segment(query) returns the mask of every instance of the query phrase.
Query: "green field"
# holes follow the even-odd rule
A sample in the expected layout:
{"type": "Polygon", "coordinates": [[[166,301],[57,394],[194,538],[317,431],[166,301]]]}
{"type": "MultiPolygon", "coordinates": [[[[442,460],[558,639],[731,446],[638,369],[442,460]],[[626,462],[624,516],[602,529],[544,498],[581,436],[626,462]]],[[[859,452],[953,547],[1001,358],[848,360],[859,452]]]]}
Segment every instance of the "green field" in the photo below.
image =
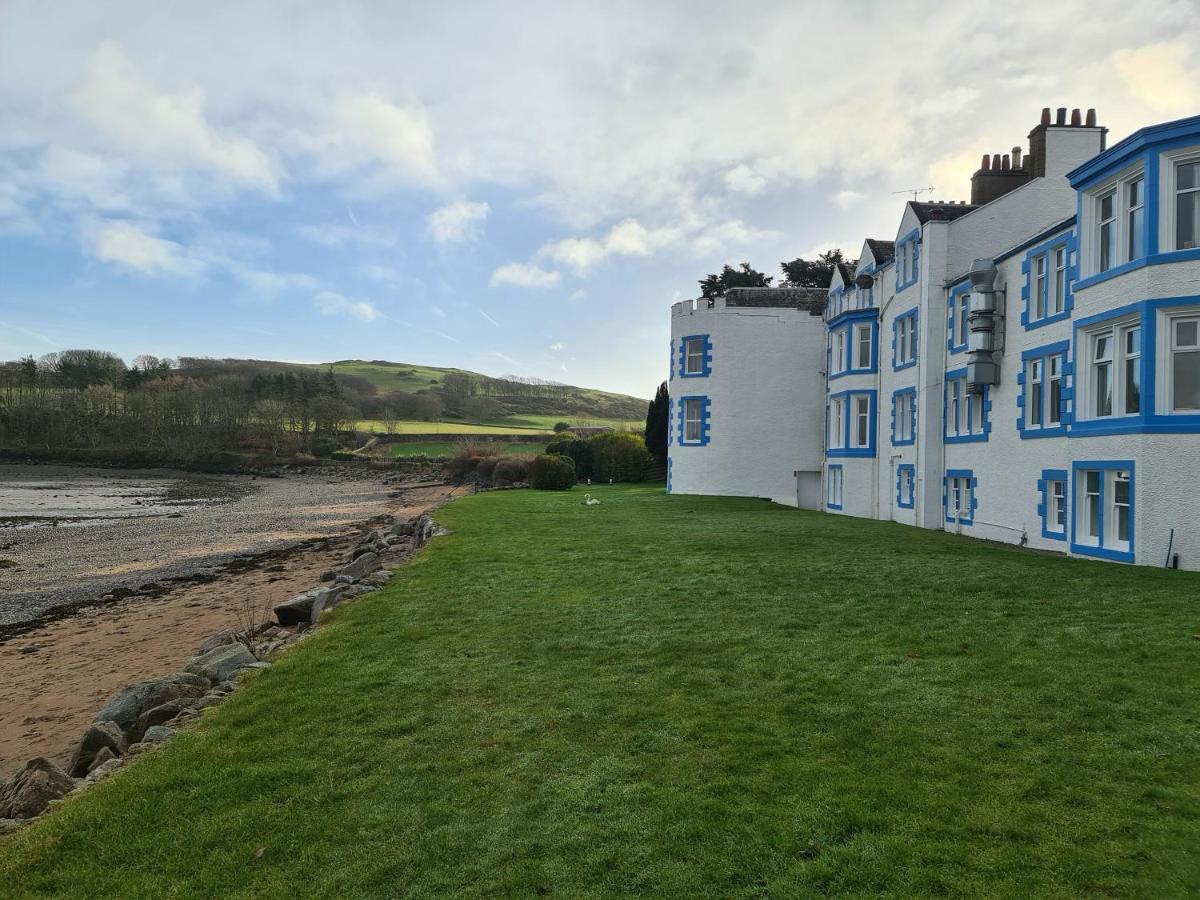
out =
{"type": "MultiPolygon", "coordinates": [[[[420,455],[435,457],[448,457],[457,452],[462,445],[459,441],[400,443],[388,445],[391,457],[412,456],[420,455]]],[[[546,443],[517,443],[498,441],[482,441],[477,444],[478,448],[492,455],[540,454],[545,452],[546,443]]]]}
{"type": "MultiPolygon", "coordinates": [[[[416,420],[402,420],[396,423],[394,434],[468,434],[491,435],[543,433],[548,435],[553,433],[553,426],[560,421],[582,426],[603,426],[617,429],[642,428],[645,423],[619,419],[589,419],[558,416],[527,415],[502,417],[482,423],[472,423],[448,420],[436,422],[416,420]]],[[[354,428],[359,431],[382,434],[387,432],[384,421],[365,419],[354,422],[354,428]]]]}
{"type": "Polygon", "coordinates": [[[191,731],[14,836],[0,841],[0,882],[5,896],[365,897],[416,896],[925,897],[1182,897],[1200,894],[1200,640],[1200,575],[1071,559],[891,524],[785,509],[762,501],[668,496],[656,487],[594,488],[603,504],[585,508],[581,492],[512,491],[465,497],[437,514],[449,530],[381,592],[336,609],[331,624],[262,673],[191,731]]]}

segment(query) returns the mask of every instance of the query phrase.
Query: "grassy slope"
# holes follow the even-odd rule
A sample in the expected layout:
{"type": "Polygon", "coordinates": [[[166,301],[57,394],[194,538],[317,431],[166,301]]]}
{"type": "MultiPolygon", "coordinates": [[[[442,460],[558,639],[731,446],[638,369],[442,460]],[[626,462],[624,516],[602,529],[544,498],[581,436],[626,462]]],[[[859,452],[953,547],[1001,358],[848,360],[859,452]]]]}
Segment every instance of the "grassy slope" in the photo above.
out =
{"type": "MultiPolygon", "coordinates": [[[[443,457],[448,457],[458,451],[460,444],[454,441],[437,442],[401,443],[388,445],[390,455],[394,457],[419,455],[443,457]]],[[[519,454],[539,454],[544,453],[547,443],[493,441],[489,440],[478,445],[492,455],[519,454]]]]}
{"type": "Polygon", "coordinates": [[[464,498],[438,516],[452,529],[381,594],[338,609],[333,622],[187,734],[0,847],[0,880],[8,894],[161,896],[169,886],[185,896],[561,895],[785,896],[898,894],[1179,896],[1200,889],[1200,715],[1197,575],[1066,559],[893,525],[787,510],[757,501],[669,497],[652,488],[600,488],[601,507],[582,507],[580,493],[507,492],[464,498]]]}

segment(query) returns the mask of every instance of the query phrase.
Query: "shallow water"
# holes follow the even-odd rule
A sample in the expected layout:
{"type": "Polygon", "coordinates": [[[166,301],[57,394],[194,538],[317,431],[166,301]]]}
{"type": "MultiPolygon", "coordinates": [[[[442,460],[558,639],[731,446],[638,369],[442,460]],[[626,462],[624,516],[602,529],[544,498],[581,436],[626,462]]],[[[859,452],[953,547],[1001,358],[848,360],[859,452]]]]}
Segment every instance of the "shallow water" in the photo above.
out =
{"type": "Polygon", "coordinates": [[[199,497],[187,490],[183,479],[161,478],[120,478],[59,474],[42,476],[30,474],[15,478],[0,478],[0,528],[25,528],[64,525],[91,525],[122,518],[172,515],[216,499],[199,497]]]}

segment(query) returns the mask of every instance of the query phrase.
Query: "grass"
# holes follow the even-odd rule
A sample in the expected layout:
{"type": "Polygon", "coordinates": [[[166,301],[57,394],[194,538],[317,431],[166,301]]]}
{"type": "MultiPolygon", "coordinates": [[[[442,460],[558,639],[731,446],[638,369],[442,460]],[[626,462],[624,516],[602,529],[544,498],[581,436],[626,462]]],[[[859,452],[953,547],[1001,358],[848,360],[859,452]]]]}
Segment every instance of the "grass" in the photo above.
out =
{"type": "MultiPolygon", "coordinates": [[[[439,442],[401,443],[388,445],[393,457],[420,455],[434,457],[446,457],[451,456],[458,451],[460,444],[455,441],[439,442]]],[[[491,441],[479,445],[494,455],[519,454],[540,454],[545,452],[547,443],[491,441]]]]}
{"type": "MultiPolygon", "coordinates": [[[[541,428],[508,424],[497,424],[487,425],[472,423],[444,421],[436,422],[406,420],[397,422],[395,433],[408,434],[482,435],[551,434],[550,430],[541,428]]],[[[356,430],[372,433],[387,433],[381,420],[360,420],[353,425],[356,430]]]]}
{"type": "Polygon", "coordinates": [[[889,524],[784,509],[760,501],[665,496],[657,487],[594,488],[603,505],[586,509],[581,494],[510,491],[461,498],[437,516],[450,530],[382,592],[335,610],[332,623],[267,670],[195,729],[0,845],[0,880],[6,896],[614,896],[1185,896],[1200,891],[1200,641],[1200,575],[1057,557],[889,524]]]}

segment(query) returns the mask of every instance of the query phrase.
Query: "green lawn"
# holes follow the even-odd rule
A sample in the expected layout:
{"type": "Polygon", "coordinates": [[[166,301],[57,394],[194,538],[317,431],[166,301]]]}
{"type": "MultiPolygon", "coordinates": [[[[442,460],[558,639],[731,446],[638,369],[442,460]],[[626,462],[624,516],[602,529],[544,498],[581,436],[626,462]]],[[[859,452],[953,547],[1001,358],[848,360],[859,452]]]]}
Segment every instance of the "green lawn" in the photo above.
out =
{"type": "Polygon", "coordinates": [[[513,491],[465,497],[437,516],[451,530],[381,593],[337,609],[333,623],[262,674],[193,730],[0,846],[0,882],[5,896],[612,896],[741,897],[880,896],[1183,896],[1200,892],[1200,589],[1200,575],[1055,557],[902,526],[789,510],[758,501],[665,496],[659,487],[596,488],[603,505],[583,507],[581,488],[566,494],[513,491]]]}
{"type": "MultiPolygon", "coordinates": [[[[460,446],[458,441],[400,443],[387,445],[393,457],[421,455],[435,457],[448,457],[457,452],[460,446]]],[[[547,443],[519,443],[489,440],[479,442],[476,446],[493,455],[526,454],[539,454],[544,453],[547,443]]]]}

